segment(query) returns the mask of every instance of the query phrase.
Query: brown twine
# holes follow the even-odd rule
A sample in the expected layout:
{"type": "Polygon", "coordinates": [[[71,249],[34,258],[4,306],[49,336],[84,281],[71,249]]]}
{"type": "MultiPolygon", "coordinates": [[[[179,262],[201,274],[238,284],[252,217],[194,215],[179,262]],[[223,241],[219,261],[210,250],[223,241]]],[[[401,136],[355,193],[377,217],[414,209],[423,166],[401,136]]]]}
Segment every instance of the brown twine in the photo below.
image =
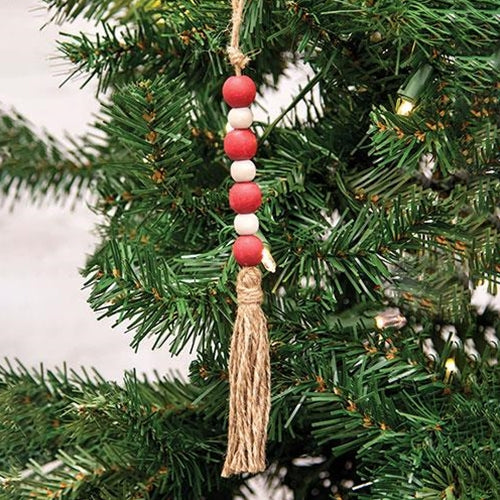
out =
{"type": "Polygon", "coordinates": [[[250,60],[250,58],[242,52],[239,47],[240,34],[240,30],[243,19],[243,13],[245,4],[245,0],[232,0],[232,29],[230,43],[229,47],[227,49],[228,56],[231,64],[234,67],[236,75],[240,76],[243,69],[246,67],[250,60]]]}
{"type": "Polygon", "coordinates": [[[266,445],[270,406],[270,366],[269,343],[266,318],[261,308],[263,294],[261,286],[262,275],[258,267],[244,267],[239,271],[237,282],[238,309],[231,344],[229,368],[230,399],[228,441],[228,447],[226,459],[221,477],[228,477],[234,474],[262,472],[266,467],[266,445]]]}

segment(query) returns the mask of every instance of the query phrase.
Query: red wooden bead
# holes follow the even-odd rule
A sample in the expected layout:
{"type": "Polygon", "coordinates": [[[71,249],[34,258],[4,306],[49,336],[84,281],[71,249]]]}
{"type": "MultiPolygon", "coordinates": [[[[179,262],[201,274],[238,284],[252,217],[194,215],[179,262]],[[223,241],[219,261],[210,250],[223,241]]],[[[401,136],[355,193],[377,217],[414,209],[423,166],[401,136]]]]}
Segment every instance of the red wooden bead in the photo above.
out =
{"type": "Polygon", "coordinates": [[[257,151],[257,139],[254,133],[247,129],[235,129],[227,134],[224,139],[224,148],[225,152],[230,159],[234,161],[248,160],[254,157],[257,151]]]}
{"type": "Polygon", "coordinates": [[[252,79],[245,75],[240,76],[231,76],[224,83],[222,91],[224,99],[228,105],[234,108],[247,107],[254,101],[256,94],[256,86],[252,79]]]}
{"type": "Polygon", "coordinates": [[[254,235],[249,235],[247,236],[239,236],[236,240],[233,246],[233,253],[236,260],[241,266],[256,266],[262,261],[263,245],[261,240],[254,235]]]}
{"type": "Polygon", "coordinates": [[[229,202],[230,206],[236,213],[243,214],[247,214],[255,212],[260,207],[262,200],[262,194],[258,185],[253,182],[240,182],[242,183],[237,183],[232,186],[229,191],[229,202]]]}

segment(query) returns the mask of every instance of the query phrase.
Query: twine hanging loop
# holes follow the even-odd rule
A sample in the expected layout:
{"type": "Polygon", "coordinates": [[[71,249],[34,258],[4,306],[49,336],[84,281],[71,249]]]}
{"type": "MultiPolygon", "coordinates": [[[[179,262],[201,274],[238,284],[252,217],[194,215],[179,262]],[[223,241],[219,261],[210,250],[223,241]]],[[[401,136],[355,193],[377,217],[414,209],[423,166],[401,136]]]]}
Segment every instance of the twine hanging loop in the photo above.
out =
{"type": "Polygon", "coordinates": [[[236,75],[241,75],[241,71],[247,66],[250,61],[250,57],[242,52],[239,45],[240,41],[240,31],[243,20],[243,15],[245,4],[245,0],[232,0],[232,27],[230,44],[227,48],[227,52],[230,63],[234,68],[236,75]]]}

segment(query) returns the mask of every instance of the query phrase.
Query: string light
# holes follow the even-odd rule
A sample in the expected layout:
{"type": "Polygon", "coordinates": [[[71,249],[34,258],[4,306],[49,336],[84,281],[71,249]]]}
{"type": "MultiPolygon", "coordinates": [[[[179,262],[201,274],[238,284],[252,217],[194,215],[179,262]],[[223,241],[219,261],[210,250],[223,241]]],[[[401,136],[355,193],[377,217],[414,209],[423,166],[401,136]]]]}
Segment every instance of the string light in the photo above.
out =
{"type": "Polygon", "coordinates": [[[378,314],[374,317],[375,323],[378,329],[381,330],[391,327],[399,330],[404,327],[407,323],[407,319],[403,316],[398,308],[389,308],[384,311],[378,314]]]}
{"type": "Polygon", "coordinates": [[[454,349],[461,348],[462,344],[462,341],[458,335],[456,329],[454,325],[443,325],[440,331],[440,335],[443,341],[449,343],[451,348],[454,349]]]}
{"type": "Polygon", "coordinates": [[[467,356],[471,361],[475,362],[479,361],[480,357],[480,355],[476,348],[473,338],[469,338],[465,340],[464,351],[467,356]]]}
{"type": "Polygon", "coordinates": [[[424,89],[425,88],[433,70],[431,66],[427,64],[425,64],[418,69],[412,76],[405,86],[401,87],[398,92],[399,97],[396,106],[396,113],[401,116],[408,116],[412,113],[421,94],[424,89]]]}
{"type": "Polygon", "coordinates": [[[446,371],[452,373],[456,372],[458,370],[456,364],[455,359],[451,357],[446,360],[445,365],[446,371]]]}
{"type": "Polygon", "coordinates": [[[432,179],[433,173],[435,169],[436,165],[436,157],[432,153],[428,152],[427,153],[423,153],[420,157],[418,165],[419,165],[419,170],[422,175],[428,180],[432,179]]]}
{"type": "Polygon", "coordinates": [[[493,349],[498,349],[500,342],[499,338],[496,335],[495,329],[491,327],[487,327],[484,332],[484,338],[487,344],[493,349]]]}
{"type": "Polygon", "coordinates": [[[445,383],[449,383],[451,380],[454,374],[458,372],[458,369],[454,358],[451,357],[446,360],[445,365],[446,372],[444,380],[445,383]]]}
{"type": "Polygon", "coordinates": [[[403,116],[409,116],[413,110],[416,104],[408,99],[402,97],[398,99],[396,111],[397,114],[403,116]]]}
{"type": "Polygon", "coordinates": [[[431,338],[427,338],[423,340],[422,345],[422,350],[427,359],[428,359],[432,362],[434,362],[438,361],[439,357],[438,353],[435,348],[433,341],[431,338]]]}

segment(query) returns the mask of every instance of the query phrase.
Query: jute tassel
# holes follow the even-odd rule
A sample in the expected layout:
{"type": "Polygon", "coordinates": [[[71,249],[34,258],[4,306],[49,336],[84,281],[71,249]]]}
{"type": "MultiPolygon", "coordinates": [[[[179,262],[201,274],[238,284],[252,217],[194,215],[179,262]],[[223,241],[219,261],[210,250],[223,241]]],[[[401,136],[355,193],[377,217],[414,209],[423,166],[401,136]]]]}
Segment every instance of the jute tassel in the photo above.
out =
{"type": "Polygon", "coordinates": [[[228,450],[222,476],[227,477],[234,474],[262,472],[266,467],[266,445],[270,406],[270,360],[267,321],[261,308],[263,294],[261,284],[262,276],[258,267],[244,267],[239,271],[237,282],[238,309],[232,337],[229,368],[230,400],[228,442],[228,450]]]}

